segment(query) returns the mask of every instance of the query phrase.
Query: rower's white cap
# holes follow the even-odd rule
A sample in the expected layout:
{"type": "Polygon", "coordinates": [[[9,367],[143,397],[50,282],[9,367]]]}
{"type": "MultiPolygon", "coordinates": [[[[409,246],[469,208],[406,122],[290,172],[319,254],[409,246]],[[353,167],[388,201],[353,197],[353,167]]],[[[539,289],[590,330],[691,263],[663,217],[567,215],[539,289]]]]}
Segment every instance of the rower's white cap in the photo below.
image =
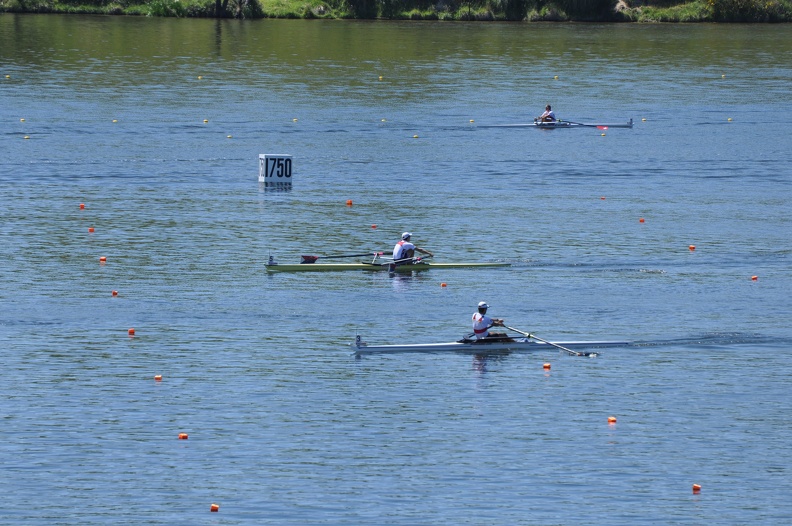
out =
{"type": "Polygon", "coordinates": [[[481,309],[481,308],[488,309],[489,307],[487,303],[483,301],[478,303],[478,308],[481,309]]]}
{"type": "Polygon", "coordinates": [[[409,232],[404,232],[401,237],[403,241],[411,238],[412,234],[409,232]]]}

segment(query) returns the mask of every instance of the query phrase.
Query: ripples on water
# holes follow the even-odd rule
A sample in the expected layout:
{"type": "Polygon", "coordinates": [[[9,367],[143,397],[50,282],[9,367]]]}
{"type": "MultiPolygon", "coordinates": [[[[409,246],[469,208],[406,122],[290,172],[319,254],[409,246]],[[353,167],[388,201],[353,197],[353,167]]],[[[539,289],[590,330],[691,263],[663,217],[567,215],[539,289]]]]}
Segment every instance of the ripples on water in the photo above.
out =
{"type": "Polygon", "coordinates": [[[790,518],[789,364],[789,184],[789,27],[407,24],[274,21],[243,22],[3,15],[0,20],[4,83],[0,83],[0,193],[4,207],[0,231],[0,352],[5,370],[0,383],[0,480],[8,523],[449,524],[782,524],[790,518]],[[466,333],[474,304],[483,299],[510,324],[548,339],[628,339],[636,344],[584,359],[553,352],[499,356],[437,355],[350,356],[348,345],[358,333],[371,343],[450,341],[466,333]],[[403,229],[444,260],[510,260],[514,268],[392,276],[376,273],[266,275],[262,267],[269,254],[289,263],[301,255],[388,250],[403,229]],[[478,125],[526,122],[550,100],[565,118],[637,122],[633,130],[498,130],[478,125]],[[270,191],[256,184],[257,154],[293,153],[297,173],[292,191],[270,191]]]}

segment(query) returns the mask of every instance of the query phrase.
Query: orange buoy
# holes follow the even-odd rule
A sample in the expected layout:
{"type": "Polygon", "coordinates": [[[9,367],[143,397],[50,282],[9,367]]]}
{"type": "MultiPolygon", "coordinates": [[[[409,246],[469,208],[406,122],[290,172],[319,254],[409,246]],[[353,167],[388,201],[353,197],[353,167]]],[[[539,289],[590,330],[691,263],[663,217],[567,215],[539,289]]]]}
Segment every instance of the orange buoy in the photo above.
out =
{"type": "Polygon", "coordinates": [[[211,503],[210,510],[212,512],[218,512],[219,510],[219,505],[213,503],[212,505],[211,503]]]}
{"type": "Polygon", "coordinates": [[[376,224],[372,224],[371,227],[372,229],[376,229],[377,227],[377,225],[376,224]]]}
{"type": "Polygon", "coordinates": [[[690,251],[694,251],[696,247],[694,246],[696,245],[689,245],[689,247],[688,247],[690,251]]]}
{"type": "Polygon", "coordinates": [[[106,262],[106,258],[105,256],[101,256],[99,259],[99,261],[103,263],[106,262]]]}
{"type": "Polygon", "coordinates": [[[128,331],[128,335],[132,336],[135,335],[135,329],[133,328],[129,328],[128,331]]]}
{"type": "Polygon", "coordinates": [[[188,438],[188,434],[186,433],[179,433],[178,438],[180,440],[187,440],[188,438]]]}
{"type": "Polygon", "coordinates": [[[751,277],[751,280],[756,281],[758,280],[758,276],[755,275],[751,277]]]}
{"type": "Polygon", "coordinates": [[[88,230],[89,233],[93,233],[94,231],[94,227],[89,227],[88,230]]]}
{"type": "Polygon", "coordinates": [[[113,290],[111,294],[114,297],[118,296],[118,292],[115,290],[113,290]]]}
{"type": "Polygon", "coordinates": [[[543,369],[548,370],[552,369],[551,368],[551,364],[549,363],[544,363],[543,365],[543,369]]]}
{"type": "Polygon", "coordinates": [[[608,419],[608,423],[611,424],[615,424],[617,421],[616,417],[613,416],[609,416],[608,419]]]}
{"type": "Polygon", "coordinates": [[[645,222],[644,218],[640,218],[639,221],[640,223],[644,223],[645,222]]]}
{"type": "Polygon", "coordinates": [[[347,207],[348,206],[352,206],[353,205],[353,201],[350,199],[349,198],[346,202],[347,207]]]}
{"type": "Polygon", "coordinates": [[[154,378],[154,380],[159,382],[160,381],[162,380],[162,375],[155,375],[154,378]]]}
{"type": "Polygon", "coordinates": [[[80,203],[79,207],[81,210],[85,208],[85,205],[82,203],[80,203]]]}
{"type": "Polygon", "coordinates": [[[607,198],[605,196],[601,196],[600,198],[601,200],[605,200],[607,198]]]}
{"type": "Polygon", "coordinates": [[[447,283],[443,282],[441,282],[440,286],[443,287],[447,287],[447,283]]]}
{"type": "Polygon", "coordinates": [[[701,486],[698,484],[693,484],[692,489],[693,493],[695,494],[700,493],[701,489],[701,486]]]}

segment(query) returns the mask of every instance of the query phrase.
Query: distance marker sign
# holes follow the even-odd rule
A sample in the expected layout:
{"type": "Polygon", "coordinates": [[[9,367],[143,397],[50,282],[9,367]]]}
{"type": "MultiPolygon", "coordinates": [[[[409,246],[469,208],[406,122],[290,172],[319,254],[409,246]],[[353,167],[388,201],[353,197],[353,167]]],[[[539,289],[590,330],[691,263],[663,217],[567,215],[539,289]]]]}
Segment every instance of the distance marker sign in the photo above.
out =
{"type": "Polygon", "coordinates": [[[291,155],[270,154],[259,154],[259,176],[258,181],[268,186],[290,186],[292,183],[292,168],[293,164],[291,155]]]}

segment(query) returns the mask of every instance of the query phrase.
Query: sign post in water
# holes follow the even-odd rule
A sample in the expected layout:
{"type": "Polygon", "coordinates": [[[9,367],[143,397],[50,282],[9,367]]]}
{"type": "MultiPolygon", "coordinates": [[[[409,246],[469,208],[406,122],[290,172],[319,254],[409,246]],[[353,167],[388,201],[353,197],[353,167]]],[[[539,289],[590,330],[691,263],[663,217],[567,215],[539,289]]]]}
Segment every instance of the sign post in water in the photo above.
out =
{"type": "Polygon", "coordinates": [[[268,154],[259,154],[259,174],[258,181],[266,186],[279,187],[290,187],[292,183],[292,155],[268,154]]]}

